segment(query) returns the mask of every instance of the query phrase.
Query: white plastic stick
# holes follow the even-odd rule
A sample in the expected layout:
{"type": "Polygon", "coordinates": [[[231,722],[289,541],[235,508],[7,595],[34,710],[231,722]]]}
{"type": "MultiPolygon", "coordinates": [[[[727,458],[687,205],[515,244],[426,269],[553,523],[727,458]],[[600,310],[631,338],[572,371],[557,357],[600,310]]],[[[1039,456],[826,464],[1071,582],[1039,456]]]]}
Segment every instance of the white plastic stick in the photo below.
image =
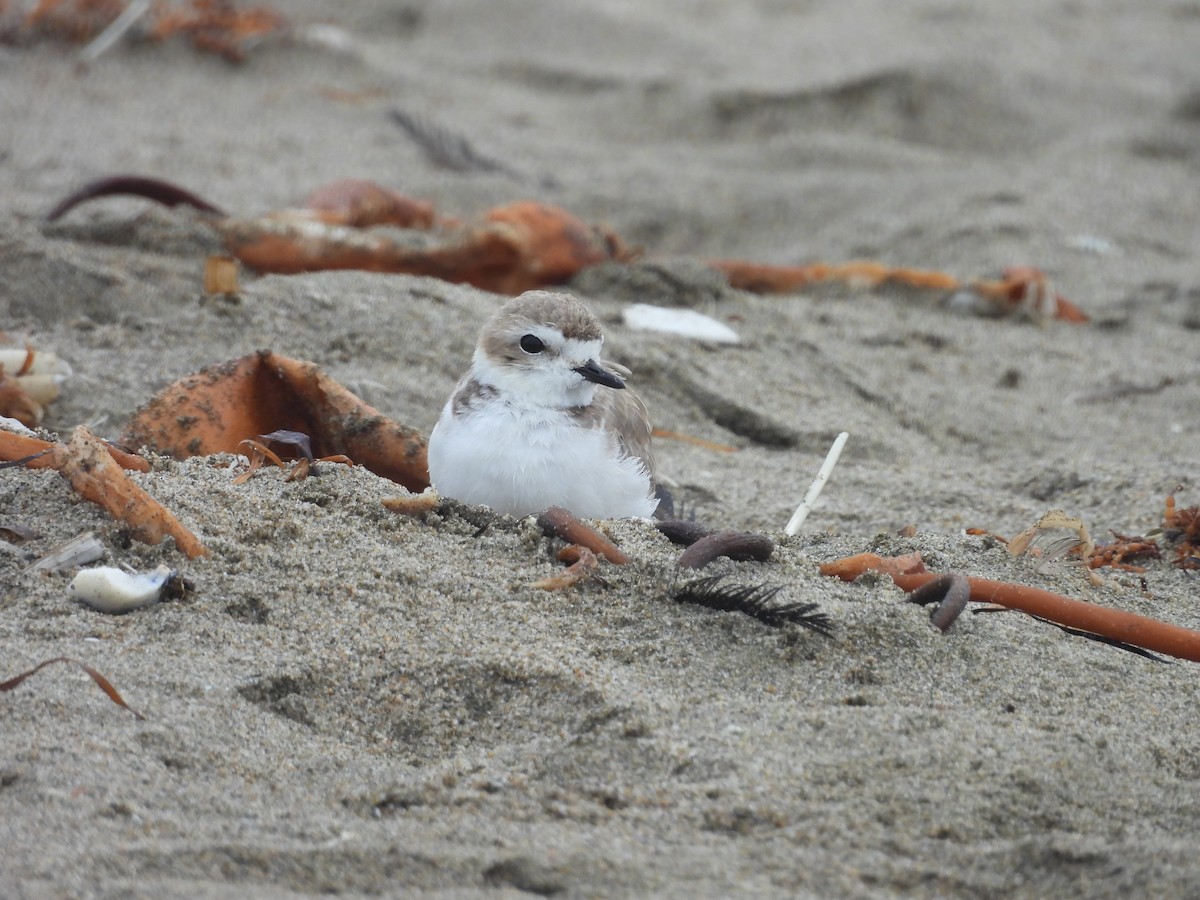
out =
{"type": "Polygon", "coordinates": [[[841,432],[835,440],[815,478],[802,501],[787,524],[784,532],[789,536],[793,536],[798,533],[820,494],[830,474],[837,463],[849,436],[849,432],[841,432]]]}
{"type": "Polygon", "coordinates": [[[80,52],[80,62],[85,66],[94,62],[104,53],[119,41],[124,35],[151,7],[151,0],[133,0],[114,21],[80,52]]]}

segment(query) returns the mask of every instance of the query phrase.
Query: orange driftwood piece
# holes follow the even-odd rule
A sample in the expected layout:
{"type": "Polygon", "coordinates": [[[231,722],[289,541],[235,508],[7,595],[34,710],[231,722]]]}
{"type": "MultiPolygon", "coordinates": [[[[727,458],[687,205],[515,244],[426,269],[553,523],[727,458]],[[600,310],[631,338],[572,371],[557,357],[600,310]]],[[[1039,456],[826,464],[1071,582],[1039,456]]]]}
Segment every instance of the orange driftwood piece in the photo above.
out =
{"type": "Polygon", "coordinates": [[[313,363],[290,359],[265,350],[202,370],[169,386],[132,417],[123,440],[133,446],[144,445],[178,458],[223,452],[238,453],[242,440],[281,430],[301,432],[309,436],[314,457],[343,456],[418,493],[429,485],[424,438],[418,431],[392,421],[348,391],[313,363]]]}
{"type": "Polygon", "coordinates": [[[979,280],[967,282],[940,271],[890,267],[874,261],[855,261],[839,264],[817,263],[798,266],[777,266],[737,260],[710,260],[709,265],[724,273],[732,287],[756,293],[790,293],[808,285],[825,282],[840,282],[855,287],[876,287],[886,284],[897,284],[917,289],[941,291],[970,290],[995,304],[1004,314],[1023,310],[1043,318],[1053,318],[1076,323],[1085,323],[1090,319],[1077,305],[1049,289],[1045,274],[1036,268],[1024,266],[1005,269],[999,281],[979,280]]]}
{"type": "Polygon", "coordinates": [[[27,459],[26,465],[31,468],[54,468],[67,479],[81,497],[102,507],[117,519],[127,524],[135,538],[149,544],[157,544],[165,537],[173,537],[179,550],[192,559],[206,552],[197,537],[180,523],[176,517],[126,475],[125,468],[149,471],[147,460],[117,450],[81,426],[76,428],[69,442],[49,442],[0,430],[0,458],[9,461],[27,459]]]}
{"type": "MultiPolygon", "coordinates": [[[[1064,626],[1179,658],[1200,662],[1200,632],[1124,611],[1100,606],[1041,589],[969,576],[970,600],[1019,610],[1064,626]]],[[[926,570],[918,555],[889,559],[868,552],[825,563],[820,568],[821,574],[851,581],[868,571],[878,571],[890,576],[902,590],[910,593],[940,576],[926,570]]]]}

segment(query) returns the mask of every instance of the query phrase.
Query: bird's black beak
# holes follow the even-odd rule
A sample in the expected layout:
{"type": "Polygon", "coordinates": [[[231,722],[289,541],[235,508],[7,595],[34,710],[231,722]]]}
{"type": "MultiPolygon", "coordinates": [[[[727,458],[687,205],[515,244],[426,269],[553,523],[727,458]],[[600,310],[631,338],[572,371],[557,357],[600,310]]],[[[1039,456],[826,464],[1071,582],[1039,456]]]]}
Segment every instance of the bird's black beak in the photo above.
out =
{"type": "Polygon", "coordinates": [[[594,383],[616,389],[625,389],[625,383],[615,374],[603,368],[594,360],[588,360],[585,364],[573,369],[585,379],[594,383]]]}

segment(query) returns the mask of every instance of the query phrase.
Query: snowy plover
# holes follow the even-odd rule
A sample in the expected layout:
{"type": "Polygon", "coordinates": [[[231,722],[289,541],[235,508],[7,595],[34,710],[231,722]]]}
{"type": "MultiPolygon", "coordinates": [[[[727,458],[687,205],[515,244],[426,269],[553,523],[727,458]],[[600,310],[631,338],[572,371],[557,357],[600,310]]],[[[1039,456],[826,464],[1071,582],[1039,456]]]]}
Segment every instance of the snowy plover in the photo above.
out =
{"type": "Polygon", "coordinates": [[[583,518],[649,517],[656,509],[648,416],[642,400],[621,380],[629,371],[600,359],[603,339],[599,322],[582,302],[566,294],[532,290],[506,303],[482,329],[470,368],[446,404],[428,442],[429,473],[434,486],[442,495],[517,516],[536,513],[556,504],[583,518]]]}

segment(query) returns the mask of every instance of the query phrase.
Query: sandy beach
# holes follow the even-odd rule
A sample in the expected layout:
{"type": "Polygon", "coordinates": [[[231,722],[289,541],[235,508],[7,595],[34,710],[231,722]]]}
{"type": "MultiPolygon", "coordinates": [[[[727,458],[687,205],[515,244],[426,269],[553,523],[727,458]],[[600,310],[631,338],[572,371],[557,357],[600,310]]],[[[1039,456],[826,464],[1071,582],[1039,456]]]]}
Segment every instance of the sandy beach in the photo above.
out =
{"type": "Polygon", "coordinates": [[[815,603],[833,620],[833,637],[676,602],[678,548],[644,520],[602,524],[633,560],[561,593],[530,587],[562,567],[537,525],[454,504],[415,518],[382,507],[405,489],[362,468],[329,464],[300,482],[273,468],[234,485],[243,464],[231,455],[154,460],[135,480],[201,538],[210,554],[190,562],[169,543],[146,546],[52,471],[0,470],[0,525],[22,524],[40,536],[0,554],[0,681],[58,655],[97,668],[145,718],[114,705],[79,669],[53,665],[0,697],[0,894],[15,898],[398,896],[719,897],[1183,897],[1200,895],[1200,670],[1195,662],[1151,660],[1069,634],[1018,612],[963,616],[945,635],[884,576],[845,583],[819,575],[819,564],[854,553],[921,553],[930,568],[1026,584],[1200,630],[1200,582],[1167,552],[1141,572],[1100,569],[1096,581],[1065,558],[1018,558],[974,527],[1011,537],[1053,508],[1081,518],[1098,541],[1159,528],[1167,495],[1200,505],[1200,6],[1193,2],[980,5],[957,2],[439,2],[297,3],[284,4],[292,30],[248,49],[244,64],[132,34],[83,70],[77,45],[27,36],[0,48],[0,324],[8,345],[55,352],[74,368],[42,424],[64,438],[79,424],[116,440],[135,411],[176,378],[262,348],[315,363],[389,417],[429,433],[499,295],[430,278],[350,272],[260,276],[243,268],[238,295],[205,295],[202,271],[221,244],[196,213],[123,198],[100,199],[47,224],[54,203],[90,180],[122,172],[168,179],[241,216],[299,206],[314,188],[338,178],[371,178],[463,219],[517,199],[550,202],[618,233],[642,258],[585,270],[566,287],[600,315],[609,358],[628,367],[657,427],[736,448],[732,454],[671,438],[655,442],[658,469],[686,510],[713,527],[766,532],[777,541],[771,560],[712,563],[739,584],[780,584],[779,602],[815,603]],[[1092,318],[1088,324],[973,315],[934,292],[827,285],[771,297],[734,290],[702,262],[713,257],[787,264],[865,259],[986,279],[1013,265],[1033,265],[1092,318]],[[67,596],[74,572],[28,573],[28,560],[89,529],[105,544],[105,565],[179,570],[196,593],[122,616],[103,615],[67,596]],[[631,302],[693,308],[735,329],[741,343],[723,346],[627,327],[621,315],[631,302]],[[396,110],[463,137],[495,168],[441,166],[391,118],[396,110]],[[800,535],[782,531],[839,432],[851,433],[844,457],[800,535]]]}

